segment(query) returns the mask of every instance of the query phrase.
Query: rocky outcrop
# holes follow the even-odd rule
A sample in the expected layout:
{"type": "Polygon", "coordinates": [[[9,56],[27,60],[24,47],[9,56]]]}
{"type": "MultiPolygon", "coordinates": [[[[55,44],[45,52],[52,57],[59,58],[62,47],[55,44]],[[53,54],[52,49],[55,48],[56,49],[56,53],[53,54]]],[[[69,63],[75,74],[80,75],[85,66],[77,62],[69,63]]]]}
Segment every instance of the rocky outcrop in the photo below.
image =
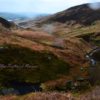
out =
{"type": "Polygon", "coordinates": [[[8,28],[9,28],[13,25],[8,21],[6,20],[1,17],[0,18],[0,24],[5,27],[8,28]]]}

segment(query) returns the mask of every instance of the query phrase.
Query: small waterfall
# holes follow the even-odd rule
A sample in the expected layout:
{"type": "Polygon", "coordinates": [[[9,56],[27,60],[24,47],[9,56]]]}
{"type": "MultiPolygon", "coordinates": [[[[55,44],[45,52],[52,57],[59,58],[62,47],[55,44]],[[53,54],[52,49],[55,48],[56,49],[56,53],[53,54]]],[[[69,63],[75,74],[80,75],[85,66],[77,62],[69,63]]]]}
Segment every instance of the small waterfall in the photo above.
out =
{"type": "Polygon", "coordinates": [[[91,65],[89,68],[89,73],[90,83],[93,84],[97,84],[95,83],[100,82],[100,68],[99,63],[100,65],[100,60],[96,58],[98,57],[93,55],[96,55],[94,54],[98,55],[99,57],[98,53],[100,53],[100,48],[95,48],[97,49],[94,49],[89,53],[86,55],[86,59],[90,61],[91,65]],[[96,53],[97,53],[98,54],[96,54],[96,53]]]}
{"type": "Polygon", "coordinates": [[[89,53],[86,55],[86,59],[89,60],[92,66],[95,66],[97,62],[93,57],[93,54],[100,51],[100,48],[96,48],[94,49],[89,53]]]}
{"type": "Polygon", "coordinates": [[[92,66],[95,66],[96,65],[96,61],[88,55],[86,55],[87,60],[89,60],[92,66]]]}

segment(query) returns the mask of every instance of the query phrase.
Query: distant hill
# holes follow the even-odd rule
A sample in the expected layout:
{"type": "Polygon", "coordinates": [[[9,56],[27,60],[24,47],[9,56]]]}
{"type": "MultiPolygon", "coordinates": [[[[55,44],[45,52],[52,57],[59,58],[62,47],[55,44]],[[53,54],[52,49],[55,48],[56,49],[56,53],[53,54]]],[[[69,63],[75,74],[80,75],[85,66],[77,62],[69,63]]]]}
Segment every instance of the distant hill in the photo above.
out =
{"type": "Polygon", "coordinates": [[[8,13],[4,12],[0,12],[0,17],[2,17],[10,21],[20,19],[20,20],[23,19],[21,20],[28,18],[25,16],[20,14],[8,13]]]}
{"type": "MultiPolygon", "coordinates": [[[[91,4],[82,4],[84,5],[80,5],[73,7],[70,8],[61,12],[55,14],[46,18],[41,20],[40,23],[41,24],[46,23],[50,23],[57,22],[69,24],[73,22],[73,24],[77,24],[78,23],[84,25],[89,25],[93,23],[95,21],[100,20],[100,8],[96,9],[92,9],[89,5],[93,5],[91,4]]],[[[100,3],[97,4],[100,5],[100,3]]]]}
{"type": "Polygon", "coordinates": [[[0,17],[4,18],[10,21],[16,21],[21,20],[19,21],[23,20],[27,20],[33,18],[44,16],[48,15],[47,14],[43,14],[31,13],[10,13],[4,12],[0,12],[0,17]]]}

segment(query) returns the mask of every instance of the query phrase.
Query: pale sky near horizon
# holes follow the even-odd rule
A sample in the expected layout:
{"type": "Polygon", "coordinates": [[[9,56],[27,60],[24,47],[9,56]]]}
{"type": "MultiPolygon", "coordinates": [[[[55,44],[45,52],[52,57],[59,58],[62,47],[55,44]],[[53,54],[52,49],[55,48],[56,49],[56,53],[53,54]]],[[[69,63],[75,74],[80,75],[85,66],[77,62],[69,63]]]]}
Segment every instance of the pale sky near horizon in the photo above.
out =
{"type": "Polygon", "coordinates": [[[0,0],[0,12],[6,12],[17,13],[15,12],[19,13],[24,12],[28,13],[26,12],[39,13],[55,13],[66,9],[73,6],[85,3],[100,2],[100,0],[0,0]]]}

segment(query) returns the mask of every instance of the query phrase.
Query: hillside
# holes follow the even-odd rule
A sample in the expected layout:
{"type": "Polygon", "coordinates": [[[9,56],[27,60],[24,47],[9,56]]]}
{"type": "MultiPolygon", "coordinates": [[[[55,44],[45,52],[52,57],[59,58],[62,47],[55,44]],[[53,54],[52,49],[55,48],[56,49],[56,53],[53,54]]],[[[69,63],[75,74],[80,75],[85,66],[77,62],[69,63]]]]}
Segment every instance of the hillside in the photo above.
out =
{"type": "MultiPolygon", "coordinates": [[[[2,72],[0,75],[1,79],[1,87],[3,84],[3,87],[8,86],[9,86],[10,82],[14,81],[25,82],[34,83],[38,83],[36,82],[42,83],[53,80],[56,82],[55,80],[57,80],[61,79],[62,81],[59,82],[59,84],[63,81],[64,83],[63,85],[66,83],[64,81],[68,79],[73,79],[73,77],[78,75],[84,77],[88,77],[87,71],[84,72],[86,73],[82,73],[80,69],[82,67],[88,67],[88,62],[85,58],[84,55],[91,50],[91,45],[90,45],[84,41],[85,42],[80,42],[80,39],[76,38],[74,38],[71,40],[66,40],[58,38],[52,35],[46,34],[48,33],[38,31],[38,32],[31,31],[27,30],[19,29],[17,30],[12,28],[11,30],[7,29],[9,31],[5,31],[5,30],[0,32],[0,65],[1,69],[0,70],[2,72]],[[37,66],[39,66],[35,69],[32,67],[37,66]],[[28,68],[24,67],[26,66],[30,67],[28,68]],[[77,71],[77,73],[74,73],[74,71],[77,71]],[[12,77],[9,79],[10,76],[14,76],[12,77]],[[85,48],[83,51],[82,48],[85,48]],[[7,75],[5,74],[7,71],[7,75]],[[34,74],[34,75],[32,74],[33,72],[34,74]],[[16,67],[18,68],[13,68],[16,67]],[[7,68],[6,70],[4,69],[7,68]],[[44,76],[46,75],[47,77],[44,76]],[[81,49],[80,47],[81,45],[81,49]]],[[[3,25],[2,28],[4,28],[3,25]]]]}
{"type": "MultiPolygon", "coordinates": [[[[100,8],[96,9],[89,8],[91,7],[88,5],[92,5],[90,4],[84,4],[82,5],[76,6],[68,9],[64,11],[57,13],[40,22],[40,24],[43,23],[43,24],[46,23],[44,24],[56,22],[65,23],[69,25],[71,24],[75,25],[73,24],[89,25],[96,21],[100,20],[100,8]]],[[[100,3],[97,4],[100,5],[100,3]]]]}
{"type": "MultiPolygon", "coordinates": [[[[39,28],[45,24],[50,24],[59,23],[66,24],[67,26],[79,24],[79,25],[83,25],[85,26],[90,25],[96,21],[100,20],[100,8],[96,9],[91,8],[90,5],[92,5],[92,3],[90,4],[86,4],[80,5],[73,7],[70,8],[61,12],[59,12],[55,14],[49,16],[43,17],[45,18],[41,18],[34,20],[36,19],[32,20],[23,22],[19,22],[19,25],[21,25],[25,27],[26,26],[27,28],[34,27],[39,27],[39,28]]],[[[99,5],[100,5],[99,1],[98,4],[99,5]]]]}
{"type": "MultiPolygon", "coordinates": [[[[87,40],[85,39],[86,41],[91,42],[94,44],[99,45],[100,41],[100,34],[99,36],[100,30],[99,31],[100,21],[100,8],[96,9],[93,9],[88,6],[93,4],[82,4],[84,5],[80,5],[73,7],[70,8],[61,12],[57,13],[56,14],[45,17],[39,19],[33,20],[28,21],[19,23],[19,25],[20,25],[25,28],[31,30],[36,31],[40,31],[48,33],[56,37],[62,38],[64,39],[68,39],[69,37],[69,39],[73,37],[78,37],[79,39],[79,37],[84,39],[86,36],[87,40]]],[[[100,4],[99,2],[98,5],[100,4]]]]}
{"type": "MultiPolygon", "coordinates": [[[[94,58],[86,58],[91,51],[100,46],[100,32],[99,28],[100,24],[100,10],[95,10],[91,9],[86,5],[88,4],[83,4],[85,5],[76,6],[62,12],[60,12],[51,16],[45,17],[39,19],[34,22],[29,21],[27,24],[31,26],[27,28],[21,28],[20,25],[17,28],[16,25],[9,22],[2,18],[0,18],[0,24],[1,22],[0,31],[0,82],[0,86],[1,86],[0,90],[7,88],[11,88],[16,89],[12,84],[12,82],[22,83],[29,84],[40,84],[39,87],[41,86],[44,91],[51,91],[56,90],[60,91],[73,90],[73,86],[75,88],[74,89],[79,91],[83,90],[87,88],[87,90],[93,81],[90,84],[90,81],[91,77],[98,77],[95,74],[96,70],[98,73],[100,69],[97,67],[100,65],[99,60],[99,56],[98,58],[99,52],[94,54],[94,58]],[[98,60],[95,65],[98,70],[98,72],[95,68],[94,74],[95,75],[91,76],[92,75],[89,71],[91,71],[89,69],[93,63],[93,62],[96,56],[98,60]],[[79,84],[77,85],[79,86],[75,86],[75,83],[79,84]],[[83,83],[82,85],[80,82],[81,80],[83,83]],[[73,21],[75,22],[73,25],[73,21]]],[[[28,26],[25,23],[26,27],[28,26]]]]}

